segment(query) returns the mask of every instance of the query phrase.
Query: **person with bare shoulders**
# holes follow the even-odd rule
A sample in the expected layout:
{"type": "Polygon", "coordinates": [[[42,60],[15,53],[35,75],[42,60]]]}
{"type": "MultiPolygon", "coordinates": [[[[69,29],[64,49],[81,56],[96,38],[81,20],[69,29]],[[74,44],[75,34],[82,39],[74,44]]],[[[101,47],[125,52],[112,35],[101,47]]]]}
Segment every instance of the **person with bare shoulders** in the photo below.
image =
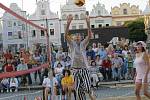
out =
{"type": "Polygon", "coordinates": [[[71,55],[72,61],[71,70],[73,74],[74,78],[74,83],[75,81],[74,88],[76,92],[77,100],[86,100],[86,96],[85,93],[88,93],[91,100],[95,100],[95,96],[93,96],[93,92],[91,88],[90,72],[87,67],[88,67],[88,63],[86,57],[86,53],[85,51],[89,41],[92,36],[92,32],[90,28],[90,20],[89,16],[86,16],[86,21],[88,29],[88,34],[85,39],[83,39],[82,41],[81,36],[79,33],[75,35],[74,39],[73,40],[69,33],[69,27],[71,23],[71,22],[73,19],[72,15],[69,15],[67,18],[67,25],[65,33],[65,39],[67,40],[67,44],[68,43],[71,50],[71,55]]]}
{"type": "Polygon", "coordinates": [[[143,89],[144,95],[150,99],[150,93],[148,92],[148,88],[150,81],[150,65],[148,55],[146,51],[146,45],[143,41],[139,41],[138,43],[137,41],[136,48],[136,56],[134,61],[134,65],[136,68],[135,83],[135,90],[136,100],[141,100],[140,92],[143,85],[143,89]]]}

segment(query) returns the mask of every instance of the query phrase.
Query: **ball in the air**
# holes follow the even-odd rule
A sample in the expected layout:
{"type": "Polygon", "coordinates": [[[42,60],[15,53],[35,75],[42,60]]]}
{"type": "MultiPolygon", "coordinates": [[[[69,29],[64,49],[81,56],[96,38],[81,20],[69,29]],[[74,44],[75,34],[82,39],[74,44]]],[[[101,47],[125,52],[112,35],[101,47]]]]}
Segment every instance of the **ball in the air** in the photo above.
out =
{"type": "Polygon", "coordinates": [[[80,7],[84,5],[85,4],[85,0],[75,0],[75,4],[80,7]]]}

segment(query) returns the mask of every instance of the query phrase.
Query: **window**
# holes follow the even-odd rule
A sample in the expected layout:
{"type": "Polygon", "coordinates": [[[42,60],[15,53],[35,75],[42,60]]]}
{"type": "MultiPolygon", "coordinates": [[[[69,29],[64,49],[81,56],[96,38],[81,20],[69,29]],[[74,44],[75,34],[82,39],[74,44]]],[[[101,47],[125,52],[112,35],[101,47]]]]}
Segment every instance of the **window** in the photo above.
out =
{"type": "Polygon", "coordinates": [[[123,9],[123,14],[127,14],[127,9],[123,9]]]}
{"type": "Polygon", "coordinates": [[[20,44],[20,48],[24,48],[25,46],[25,44],[20,44]]]}
{"type": "Polygon", "coordinates": [[[99,28],[103,27],[102,26],[102,24],[99,24],[99,28]]]}
{"type": "Polygon", "coordinates": [[[72,26],[72,29],[76,29],[76,26],[72,26]]]}
{"type": "Polygon", "coordinates": [[[50,29],[50,35],[54,35],[54,29],[50,29]]]}
{"type": "Polygon", "coordinates": [[[8,27],[12,27],[12,21],[8,21],[8,27]]]}
{"type": "Polygon", "coordinates": [[[35,30],[32,30],[32,37],[35,37],[36,35],[36,34],[35,30]]]}
{"type": "Polygon", "coordinates": [[[45,36],[45,34],[43,30],[41,30],[41,36],[45,36]]]}
{"type": "Polygon", "coordinates": [[[41,10],[41,15],[45,15],[45,13],[46,15],[45,10],[41,10]]]}
{"type": "Polygon", "coordinates": [[[106,24],[106,26],[109,26],[109,24],[106,24]]]}
{"type": "Polygon", "coordinates": [[[99,37],[99,35],[97,34],[95,34],[95,39],[98,39],[99,37]]]}
{"type": "Polygon", "coordinates": [[[18,38],[21,39],[22,39],[21,32],[22,31],[18,31],[18,38]]]}
{"type": "Polygon", "coordinates": [[[75,15],[75,20],[78,20],[79,18],[79,16],[77,15],[75,15]]]}
{"type": "Polygon", "coordinates": [[[79,29],[83,29],[83,25],[79,25],[79,29]]]}
{"type": "Polygon", "coordinates": [[[95,28],[95,26],[93,25],[91,25],[91,28],[95,28]]]}
{"type": "Polygon", "coordinates": [[[8,36],[12,36],[12,32],[8,32],[8,36]]]}
{"type": "Polygon", "coordinates": [[[14,26],[16,26],[16,22],[14,22],[14,26]]]}

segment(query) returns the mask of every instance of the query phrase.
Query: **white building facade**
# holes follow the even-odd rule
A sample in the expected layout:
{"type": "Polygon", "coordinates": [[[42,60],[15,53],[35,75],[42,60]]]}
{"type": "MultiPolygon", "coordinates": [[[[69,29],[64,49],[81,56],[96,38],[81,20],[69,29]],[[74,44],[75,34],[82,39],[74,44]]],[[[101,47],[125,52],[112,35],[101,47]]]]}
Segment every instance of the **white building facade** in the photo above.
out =
{"type": "MultiPolygon", "coordinates": [[[[70,27],[70,29],[82,29],[87,28],[86,21],[85,22],[85,17],[87,10],[86,12],[86,8],[85,6],[79,7],[74,4],[74,0],[68,0],[66,4],[66,6],[65,4],[62,8],[61,6],[61,33],[64,33],[64,30],[66,26],[66,19],[69,14],[71,14],[74,18],[72,19],[74,19],[71,24],[70,27]]],[[[91,11],[89,16],[90,16],[91,23],[90,23],[92,28],[97,28],[105,26],[111,26],[112,24],[112,17],[105,8],[106,7],[102,4],[98,2],[95,6],[94,4],[92,11],[91,11]]]]}
{"type": "Polygon", "coordinates": [[[61,33],[64,33],[64,30],[66,26],[67,21],[66,23],[67,16],[71,14],[73,16],[73,20],[70,26],[70,29],[82,29],[88,27],[86,26],[85,17],[86,11],[86,7],[84,6],[79,7],[74,4],[74,0],[69,0],[65,3],[67,4],[61,7],[61,33]]]}
{"type": "MultiPolygon", "coordinates": [[[[14,52],[18,51],[20,49],[18,48],[23,48],[27,47],[27,39],[26,28],[26,24],[20,20],[6,12],[3,15],[2,19],[3,27],[2,35],[3,41],[3,49],[4,51],[8,49],[13,51],[14,52]]],[[[21,10],[16,3],[12,3],[11,5],[10,3],[10,9],[17,13],[18,14],[24,17],[24,18],[28,17],[26,16],[26,12],[21,10]]]]}
{"type": "Polygon", "coordinates": [[[96,28],[105,27],[112,26],[112,15],[111,17],[110,12],[109,14],[105,7],[105,5],[100,3],[99,1],[96,5],[93,5],[93,8],[91,12],[90,11],[91,22],[91,26],[92,28],[96,28]]]}
{"type": "MultiPolygon", "coordinates": [[[[58,15],[54,13],[50,10],[49,1],[50,0],[41,0],[37,2],[37,7],[35,13],[30,16],[29,19],[30,20],[34,23],[42,27],[47,28],[48,28],[48,32],[50,41],[49,42],[54,44],[55,45],[61,45],[60,38],[61,40],[60,27],[60,23],[58,15]],[[47,18],[47,22],[46,20],[47,18]]],[[[42,46],[46,46],[47,43],[46,38],[46,33],[43,31],[31,26],[28,26],[29,35],[28,37],[28,41],[29,47],[33,47],[36,44],[40,44],[42,46]]]]}

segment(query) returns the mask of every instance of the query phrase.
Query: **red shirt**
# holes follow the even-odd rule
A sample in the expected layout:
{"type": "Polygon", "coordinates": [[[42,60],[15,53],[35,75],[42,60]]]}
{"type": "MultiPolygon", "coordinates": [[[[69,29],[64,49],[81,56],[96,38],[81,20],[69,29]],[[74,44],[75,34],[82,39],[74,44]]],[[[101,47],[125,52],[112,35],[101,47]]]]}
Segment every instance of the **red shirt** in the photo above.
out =
{"type": "Polygon", "coordinates": [[[111,68],[111,61],[109,60],[103,60],[102,65],[103,68],[111,68]]]}
{"type": "Polygon", "coordinates": [[[5,65],[4,69],[5,67],[5,72],[10,72],[14,71],[14,66],[10,64],[9,66],[8,64],[6,65],[5,65]]]}

